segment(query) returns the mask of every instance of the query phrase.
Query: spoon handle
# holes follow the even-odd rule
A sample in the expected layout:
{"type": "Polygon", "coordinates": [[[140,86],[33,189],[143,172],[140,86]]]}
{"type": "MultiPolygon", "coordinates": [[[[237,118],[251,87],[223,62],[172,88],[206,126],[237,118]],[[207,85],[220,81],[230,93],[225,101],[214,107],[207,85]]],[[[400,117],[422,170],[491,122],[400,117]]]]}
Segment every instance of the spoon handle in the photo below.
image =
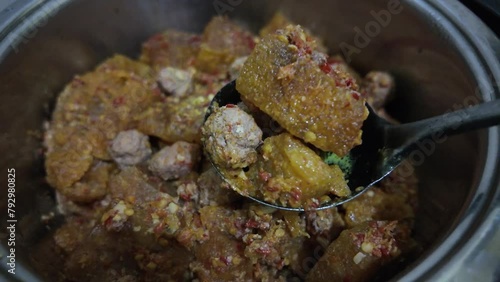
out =
{"type": "Polygon", "coordinates": [[[422,140],[430,137],[434,139],[439,139],[447,135],[457,134],[477,129],[484,128],[500,124],[500,99],[477,105],[453,112],[415,122],[394,126],[387,127],[387,142],[394,148],[398,148],[403,151],[422,140]]]}

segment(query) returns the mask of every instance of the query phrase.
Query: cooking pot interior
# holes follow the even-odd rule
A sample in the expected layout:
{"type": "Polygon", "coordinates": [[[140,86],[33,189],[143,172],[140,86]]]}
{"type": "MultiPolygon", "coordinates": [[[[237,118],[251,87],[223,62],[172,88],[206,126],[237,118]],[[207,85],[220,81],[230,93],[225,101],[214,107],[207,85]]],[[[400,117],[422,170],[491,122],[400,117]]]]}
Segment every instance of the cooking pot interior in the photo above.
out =
{"type": "MultiPolygon", "coordinates": [[[[57,216],[48,226],[40,216],[54,210],[54,195],[44,180],[41,135],[44,123],[49,117],[57,94],[73,75],[90,70],[102,60],[116,52],[136,58],[140,51],[140,43],[153,34],[169,28],[200,32],[212,16],[222,13],[240,22],[255,32],[279,9],[296,22],[307,27],[324,40],[332,53],[346,53],[342,46],[352,45],[356,50],[349,56],[354,67],[363,74],[374,69],[390,71],[397,79],[397,96],[389,106],[389,112],[402,122],[412,121],[443,113],[481,98],[471,98],[477,87],[477,79],[466,63],[461,53],[438,25],[433,24],[431,15],[424,15],[421,8],[412,3],[402,3],[398,13],[391,13],[386,23],[366,34],[366,24],[377,20],[374,14],[388,10],[388,3],[397,1],[245,1],[166,0],[160,1],[87,0],[83,1],[49,1],[29,13],[19,23],[27,28],[22,32],[4,39],[6,48],[0,56],[0,150],[2,154],[0,165],[2,173],[11,167],[16,169],[16,215],[18,219],[18,262],[32,270],[34,264],[45,268],[45,272],[58,271],[57,265],[49,267],[47,262],[52,255],[49,250],[40,251],[36,247],[42,240],[60,221],[57,216]],[[366,46],[355,45],[359,29],[368,37],[366,46]]],[[[420,180],[420,205],[417,221],[417,237],[424,245],[424,252],[414,263],[424,259],[453,229],[474,192],[482,170],[486,147],[485,131],[450,138],[425,155],[423,162],[418,161],[415,172],[420,180]]],[[[6,193],[1,193],[0,210],[6,210],[6,193]]],[[[6,188],[6,178],[2,176],[2,185],[6,188]]]]}

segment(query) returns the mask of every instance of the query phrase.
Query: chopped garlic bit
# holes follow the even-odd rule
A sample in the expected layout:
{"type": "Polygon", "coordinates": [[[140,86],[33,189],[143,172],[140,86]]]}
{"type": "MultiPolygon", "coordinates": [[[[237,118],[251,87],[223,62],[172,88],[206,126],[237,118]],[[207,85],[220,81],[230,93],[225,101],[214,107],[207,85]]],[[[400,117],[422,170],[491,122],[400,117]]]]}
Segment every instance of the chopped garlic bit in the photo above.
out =
{"type": "Polygon", "coordinates": [[[167,199],[163,198],[162,198],[159,203],[158,206],[160,209],[164,208],[166,207],[168,203],[167,199]]]}
{"type": "Polygon", "coordinates": [[[363,242],[361,246],[362,251],[368,254],[371,254],[374,248],[373,244],[368,242],[363,242]]]}
{"type": "Polygon", "coordinates": [[[278,237],[283,237],[285,234],[285,230],[284,230],[280,228],[275,231],[275,236],[278,237]]]}
{"type": "Polygon", "coordinates": [[[160,223],[159,216],[155,213],[153,213],[151,214],[152,222],[155,226],[156,225],[159,223],[160,223]]]}
{"type": "Polygon", "coordinates": [[[238,175],[238,177],[244,180],[247,180],[248,179],[244,171],[242,169],[238,175]]]}
{"type": "Polygon", "coordinates": [[[367,256],[361,252],[358,252],[353,258],[353,260],[355,264],[358,264],[367,256]]]}
{"type": "Polygon", "coordinates": [[[153,262],[149,262],[146,267],[151,270],[152,270],[156,269],[157,265],[157,264],[153,262]]]}
{"type": "Polygon", "coordinates": [[[176,213],[178,210],[179,206],[176,204],[172,202],[168,205],[168,211],[171,213],[176,213]]]}
{"type": "Polygon", "coordinates": [[[43,221],[47,221],[52,219],[55,215],[55,213],[53,212],[49,212],[51,213],[41,215],[41,220],[43,221]]]}
{"type": "Polygon", "coordinates": [[[266,214],[271,214],[273,213],[278,209],[267,206],[263,206],[263,205],[261,206],[257,206],[259,207],[255,209],[255,213],[259,216],[262,216],[266,214]]]}

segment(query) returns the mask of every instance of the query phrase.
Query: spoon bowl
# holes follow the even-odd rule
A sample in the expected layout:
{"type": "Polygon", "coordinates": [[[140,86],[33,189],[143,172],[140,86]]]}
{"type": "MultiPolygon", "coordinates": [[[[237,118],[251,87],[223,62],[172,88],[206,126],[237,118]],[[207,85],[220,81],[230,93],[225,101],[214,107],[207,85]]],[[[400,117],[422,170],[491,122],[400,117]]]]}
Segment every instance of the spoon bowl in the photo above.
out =
{"type": "MultiPolygon", "coordinates": [[[[350,196],[345,198],[336,198],[314,209],[319,210],[336,207],[354,199],[382,180],[404,161],[410,155],[420,153],[421,146],[433,141],[435,146],[436,141],[448,135],[457,134],[477,129],[484,128],[500,124],[500,100],[495,100],[468,108],[415,122],[403,124],[393,124],[378,116],[372,108],[366,103],[369,114],[362,127],[362,144],[355,147],[341,160],[348,163],[346,167],[341,167],[345,175],[348,185],[352,192],[350,196]]],[[[232,81],[223,87],[213,98],[205,116],[205,121],[217,108],[230,104],[237,104],[242,101],[240,94],[236,89],[236,82],[232,81]]],[[[297,212],[304,211],[304,208],[297,208],[277,205],[248,195],[243,195],[261,204],[278,209],[297,212]]],[[[221,177],[237,192],[241,194],[236,183],[225,176],[209,154],[207,154],[209,159],[221,177]]],[[[323,152],[322,154],[324,161],[330,164],[338,164],[331,157],[333,153],[323,152]]]]}

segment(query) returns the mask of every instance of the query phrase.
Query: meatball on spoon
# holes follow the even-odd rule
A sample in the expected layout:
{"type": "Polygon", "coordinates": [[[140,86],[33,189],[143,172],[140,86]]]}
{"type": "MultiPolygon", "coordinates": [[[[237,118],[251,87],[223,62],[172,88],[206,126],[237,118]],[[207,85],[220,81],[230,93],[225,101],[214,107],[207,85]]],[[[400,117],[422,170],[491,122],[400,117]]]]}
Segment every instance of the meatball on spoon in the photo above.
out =
{"type": "MultiPolygon", "coordinates": [[[[380,181],[407,159],[411,162],[422,162],[424,158],[433,153],[437,144],[444,142],[446,136],[488,127],[500,124],[500,99],[415,122],[397,125],[392,124],[377,115],[368,104],[369,116],[363,123],[362,144],[353,148],[346,157],[340,158],[331,153],[325,152],[318,153],[326,163],[339,165],[345,176],[351,192],[350,196],[344,197],[337,197],[315,208],[317,210],[326,209],[340,205],[355,198],[380,181]]],[[[278,209],[294,211],[304,211],[304,208],[299,208],[277,205],[241,192],[242,188],[238,187],[239,183],[223,172],[227,168],[221,166],[220,157],[214,149],[210,149],[208,140],[204,136],[204,146],[208,156],[213,165],[222,177],[235,191],[259,203],[278,209]]],[[[204,129],[210,117],[220,108],[226,106],[231,108],[241,102],[240,95],[235,87],[235,80],[222,88],[214,97],[208,109],[205,119],[204,129]]],[[[254,158],[253,151],[260,143],[256,141],[263,133],[254,129],[248,133],[243,133],[239,136],[245,140],[232,140],[228,147],[240,146],[251,153],[242,158],[240,164],[247,165],[248,158],[254,158]]],[[[253,124],[242,124],[243,128],[248,127],[253,128],[253,124]]],[[[252,122],[244,118],[238,118],[242,121],[252,122]]],[[[231,138],[238,138],[233,134],[231,138]]],[[[232,161],[236,160],[231,157],[232,161]]]]}

